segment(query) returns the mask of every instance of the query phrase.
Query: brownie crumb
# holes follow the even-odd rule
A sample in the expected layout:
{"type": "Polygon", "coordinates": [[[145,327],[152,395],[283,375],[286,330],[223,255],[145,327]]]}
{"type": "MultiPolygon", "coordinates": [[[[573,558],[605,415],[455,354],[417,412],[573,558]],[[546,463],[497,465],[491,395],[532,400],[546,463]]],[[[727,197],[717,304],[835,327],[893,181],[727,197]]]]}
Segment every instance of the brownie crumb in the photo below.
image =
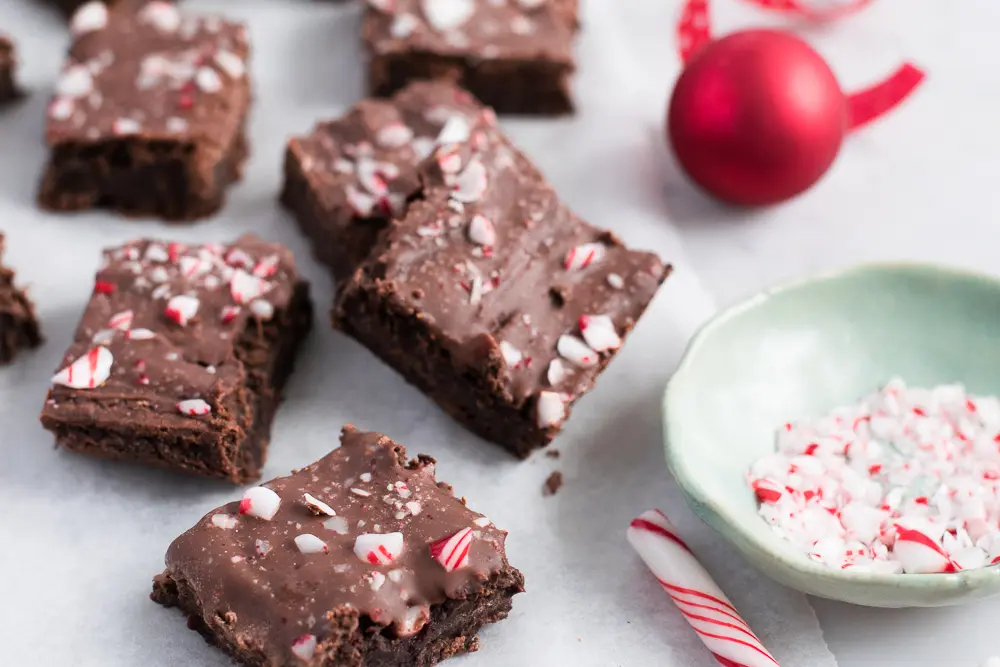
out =
{"type": "Polygon", "coordinates": [[[560,450],[555,449],[551,449],[545,452],[545,456],[549,458],[556,459],[560,458],[561,454],[560,450]]]}
{"type": "Polygon", "coordinates": [[[543,496],[551,496],[556,494],[563,485],[563,474],[559,471],[553,471],[545,481],[543,488],[543,496]]]}

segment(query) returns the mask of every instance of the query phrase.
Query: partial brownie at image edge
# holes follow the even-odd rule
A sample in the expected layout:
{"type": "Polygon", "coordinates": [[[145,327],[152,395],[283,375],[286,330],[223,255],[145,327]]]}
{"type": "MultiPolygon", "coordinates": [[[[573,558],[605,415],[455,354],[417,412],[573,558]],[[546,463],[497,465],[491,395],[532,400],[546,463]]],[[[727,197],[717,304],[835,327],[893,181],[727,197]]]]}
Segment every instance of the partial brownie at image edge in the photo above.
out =
{"type": "Polygon", "coordinates": [[[411,81],[426,79],[449,80],[467,89],[485,104],[502,114],[556,115],[572,113],[574,106],[571,85],[576,66],[572,45],[579,29],[577,0],[514,0],[508,3],[469,3],[468,12],[446,0],[402,0],[394,3],[370,2],[363,21],[363,37],[368,60],[368,87],[371,95],[390,96],[411,81]]]}
{"type": "Polygon", "coordinates": [[[17,288],[14,283],[15,274],[2,263],[5,239],[0,232],[0,364],[10,363],[18,352],[39,346],[43,341],[33,305],[23,290],[17,288]]]}
{"type": "Polygon", "coordinates": [[[0,34],[0,106],[21,98],[21,93],[16,81],[17,56],[14,44],[7,36],[0,34]]]}
{"type": "Polygon", "coordinates": [[[245,26],[213,16],[183,12],[167,1],[121,1],[109,8],[102,2],[88,2],[74,13],[69,29],[75,37],[48,109],[46,139],[51,153],[39,187],[38,202],[43,209],[64,212],[104,207],[129,216],[153,216],[175,222],[193,221],[211,215],[222,206],[227,188],[240,178],[249,151],[245,127],[252,97],[248,69],[249,47],[245,26]]]}
{"type": "Polygon", "coordinates": [[[422,190],[415,193],[405,215],[385,230],[369,258],[339,290],[332,317],[334,327],[355,338],[470,430],[523,458],[558,435],[576,400],[588,392],[621,346],[671,270],[655,254],[630,250],[613,234],[582,221],[565,206],[537,169],[497,128],[492,114],[484,114],[477,126],[451,130],[452,143],[443,143],[421,167],[422,190]]]}
{"type": "Polygon", "coordinates": [[[285,177],[281,201],[294,215],[302,231],[310,240],[314,254],[340,280],[348,278],[368,255],[379,234],[392,218],[404,212],[407,200],[419,187],[417,164],[429,155],[439,134],[452,117],[473,119],[483,108],[469,93],[446,82],[415,82],[387,100],[363,100],[338,119],[318,122],[310,133],[292,138],[287,145],[284,166],[285,177]]]}
{"type": "Polygon", "coordinates": [[[435,460],[423,456],[407,461],[405,448],[380,433],[364,433],[346,425],[339,448],[307,467],[247,491],[242,499],[214,510],[172,543],[166,554],[166,570],[153,581],[152,601],[179,609],[188,617],[188,626],[245,667],[308,665],[316,667],[430,665],[479,648],[478,633],[482,626],[503,620],[510,612],[513,596],[523,591],[523,575],[508,563],[503,545],[507,534],[457,499],[449,486],[435,480],[435,460]]]}
{"type": "Polygon", "coordinates": [[[308,284],[299,277],[290,250],[248,234],[230,245],[209,244],[189,246],[144,239],[105,252],[105,265],[97,275],[93,294],[49,392],[41,417],[44,427],[54,433],[57,445],[81,454],[160,467],[241,483],[258,478],[266,457],[273,419],[298,351],[313,323],[308,284]]]}

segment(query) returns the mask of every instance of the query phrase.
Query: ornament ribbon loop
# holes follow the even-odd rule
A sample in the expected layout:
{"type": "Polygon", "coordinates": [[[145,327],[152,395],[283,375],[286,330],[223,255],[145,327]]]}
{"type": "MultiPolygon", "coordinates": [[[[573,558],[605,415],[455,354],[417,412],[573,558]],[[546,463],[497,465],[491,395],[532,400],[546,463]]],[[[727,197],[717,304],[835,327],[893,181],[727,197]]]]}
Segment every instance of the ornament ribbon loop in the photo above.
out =
{"type": "Polygon", "coordinates": [[[905,63],[889,77],[881,82],[864,90],[849,94],[847,98],[849,115],[848,131],[854,131],[877,119],[901,103],[918,87],[925,77],[925,73],[911,63],[905,63]]]}
{"type": "Polygon", "coordinates": [[[813,21],[823,21],[841,18],[860,11],[874,0],[827,1],[823,3],[826,7],[816,8],[809,5],[816,3],[804,2],[800,0],[745,0],[764,9],[790,14],[794,14],[813,21]]]}

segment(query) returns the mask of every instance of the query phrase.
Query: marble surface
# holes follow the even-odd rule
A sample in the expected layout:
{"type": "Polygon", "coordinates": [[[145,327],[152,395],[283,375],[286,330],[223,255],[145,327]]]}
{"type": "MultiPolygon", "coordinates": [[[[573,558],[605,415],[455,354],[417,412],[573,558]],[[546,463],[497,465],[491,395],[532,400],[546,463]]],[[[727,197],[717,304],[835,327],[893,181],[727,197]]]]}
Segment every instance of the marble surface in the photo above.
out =
{"type": "MultiPolygon", "coordinates": [[[[671,260],[678,268],[618,359],[584,403],[557,444],[564,457],[516,464],[464,432],[355,344],[319,326],[278,420],[266,478],[314,459],[331,447],[341,420],[388,431],[416,451],[427,451],[441,460],[441,475],[466,492],[474,506],[511,531],[510,558],[539,583],[518,601],[510,621],[485,633],[483,652],[454,664],[711,667],[693,636],[623,542],[624,527],[632,516],[655,504],[671,511],[689,540],[785,666],[828,667],[834,664],[805,598],[756,576],[683,508],[661,461],[659,395],[689,336],[716,309],[774,281],[871,258],[920,258],[991,270],[999,189],[990,182],[999,171],[1000,47],[993,33],[1000,17],[996,0],[879,0],[863,16],[803,32],[827,55],[847,88],[872,82],[907,56],[929,69],[930,81],[906,108],[850,140],[828,177],[797,201],[763,212],[726,210],[695,192],[681,178],[662,141],[662,112],[678,66],[670,36],[678,1],[585,0],[585,30],[581,35],[580,114],[570,120],[503,122],[580,214],[671,260]],[[568,484],[555,498],[541,498],[541,483],[553,468],[565,472],[568,484]]],[[[0,4],[0,28],[13,33],[22,47],[28,100],[0,117],[0,226],[8,235],[9,259],[37,298],[49,344],[0,374],[0,573],[0,605],[0,643],[11,666],[229,664],[172,615],[144,599],[168,541],[208,509],[235,497],[233,488],[56,453],[33,417],[87,295],[99,247],[150,234],[185,240],[225,240],[246,229],[286,242],[301,255],[321,312],[332,291],[289,219],[275,204],[284,139],[356,101],[362,90],[356,7],[295,0],[190,0],[187,4],[248,18],[257,51],[253,67],[259,93],[251,128],[255,151],[246,176],[220,217],[194,227],[171,228],[94,213],[71,217],[42,215],[33,206],[34,188],[45,156],[40,141],[45,104],[66,40],[62,25],[35,0],[6,0],[0,4]]],[[[842,667],[892,665],[973,667],[1000,648],[991,629],[1000,601],[949,610],[884,612],[813,600],[830,647],[842,667]]],[[[713,13],[719,31],[777,22],[735,0],[716,0],[713,13]]]]}

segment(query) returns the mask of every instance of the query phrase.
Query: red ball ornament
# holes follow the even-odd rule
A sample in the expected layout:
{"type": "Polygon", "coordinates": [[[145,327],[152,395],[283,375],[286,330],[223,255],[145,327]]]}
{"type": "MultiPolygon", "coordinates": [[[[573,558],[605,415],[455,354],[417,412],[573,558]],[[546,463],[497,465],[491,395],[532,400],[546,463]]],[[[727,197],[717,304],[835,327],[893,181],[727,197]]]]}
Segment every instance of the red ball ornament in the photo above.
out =
{"type": "Polygon", "coordinates": [[[849,127],[849,112],[846,98],[827,63],[809,44],[789,33],[772,30],[750,30],[732,34],[703,46],[694,54],[678,80],[669,106],[668,133],[676,158],[692,179],[709,193],[734,204],[752,206],[769,205],[789,199],[809,188],[827,171],[837,155],[849,127]]]}

